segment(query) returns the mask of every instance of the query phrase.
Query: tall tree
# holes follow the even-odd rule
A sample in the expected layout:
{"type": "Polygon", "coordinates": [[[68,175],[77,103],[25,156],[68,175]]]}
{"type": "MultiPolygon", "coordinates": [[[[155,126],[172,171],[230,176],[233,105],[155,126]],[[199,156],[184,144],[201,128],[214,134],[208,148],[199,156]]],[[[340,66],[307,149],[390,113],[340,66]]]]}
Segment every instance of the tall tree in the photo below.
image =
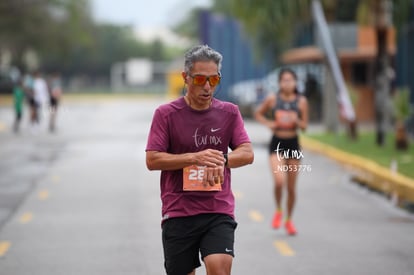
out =
{"type": "Polygon", "coordinates": [[[112,65],[117,62],[123,62],[132,57],[148,57],[150,54],[150,46],[135,39],[135,38],[132,28],[128,26],[121,26],[109,24],[102,24],[95,27],[93,34],[91,37],[92,41],[91,45],[79,46],[72,49],[67,56],[68,63],[60,64],[65,73],[70,75],[77,74],[87,74],[92,75],[108,76],[112,65]]]}
{"type": "Polygon", "coordinates": [[[392,24],[391,19],[392,12],[391,7],[391,1],[387,0],[373,1],[371,0],[371,4],[374,8],[375,26],[377,38],[377,49],[375,77],[375,103],[376,125],[376,142],[378,146],[383,146],[385,142],[385,137],[388,123],[391,115],[389,106],[391,100],[390,95],[391,86],[390,84],[391,80],[389,76],[390,64],[390,58],[388,52],[388,31],[392,24]]]}
{"type": "Polygon", "coordinates": [[[157,39],[151,43],[151,47],[150,51],[149,56],[153,61],[160,61],[165,60],[165,53],[164,46],[161,40],[157,39]]]}
{"type": "Polygon", "coordinates": [[[90,38],[92,22],[88,0],[2,0],[0,3],[0,51],[6,50],[11,52],[14,64],[16,64],[20,67],[24,67],[24,53],[30,50],[34,51],[40,55],[58,55],[63,56],[73,47],[87,44],[91,42],[90,38]]]}

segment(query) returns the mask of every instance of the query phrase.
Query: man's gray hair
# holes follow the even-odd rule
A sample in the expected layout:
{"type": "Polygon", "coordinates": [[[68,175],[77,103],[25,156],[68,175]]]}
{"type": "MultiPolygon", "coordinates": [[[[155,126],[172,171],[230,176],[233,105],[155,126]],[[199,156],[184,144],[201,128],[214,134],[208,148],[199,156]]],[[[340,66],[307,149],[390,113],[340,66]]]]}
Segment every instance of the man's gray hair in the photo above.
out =
{"type": "Polygon", "coordinates": [[[195,62],[202,61],[213,61],[216,65],[217,63],[218,71],[219,73],[221,69],[222,55],[218,52],[214,50],[207,45],[199,45],[193,47],[186,52],[185,57],[184,69],[185,73],[190,74],[190,73],[193,68],[195,62]]]}

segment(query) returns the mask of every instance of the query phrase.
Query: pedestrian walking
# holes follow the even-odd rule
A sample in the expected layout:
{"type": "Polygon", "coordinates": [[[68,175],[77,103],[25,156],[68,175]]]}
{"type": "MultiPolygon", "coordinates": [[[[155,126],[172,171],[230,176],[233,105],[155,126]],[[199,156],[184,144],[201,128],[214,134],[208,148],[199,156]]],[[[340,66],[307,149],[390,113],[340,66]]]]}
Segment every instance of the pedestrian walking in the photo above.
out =
{"type": "Polygon", "coordinates": [[[49,130],[50,132],[54,132],[56,128],[56,119],[59,103],[62,93],[62,87],[61,80],[58,73],[54,73],[51,78],[49,86],[50,88],[50,111],[49,130]]]}
{"type": "Polygon", "coordinates": [[[182,75],[186,90],[185,95],[176,100],[158,107],[154,114],[146,148],[146,163],[149,170],[161,170],[160,182],[162,206],[162,238],[164,253],[164,266],[168,275],[178,275],[195,274],[195,269],[200,266],[200,253],[208,274],[230,274],[234,253],[234,234],[237,225],[234,214],[235,203],[231,188],[231,169],[253,163],[254,156],[251,144],[240,113],[236,105],[216,99],[214,95],[221,78],[220,72],[222,55],[206,45],[192,47],[185,55],[184,69],[182,75]]]}
{"type": "Polygon", "coordinates": [[[35,100],[34,98],[34,94],[33,87],[34,81],[32,73],[28,72],[29,73],[26,73],[23,79],[23,87],[27,101],[27,102],[29,106],[30,114],[29,119],[30,117],[30,123],[31,127],[35,127],[33,126],[38,123],[37,105],[35,100]]]}
{"type": "Polygon", "coordinates": [[[40,115],[42,111],[42,109],[46,107],[49,100],[49,88],[46,81],[43,77],[39,70],[34,73],[33,86],[33,97],[36,104],[37,114],[37,122],[41,121],[40,120],[40,115]]]}
{"type": "Polygon", "coordinates": [[[289,68],[285,68],[280,71],[278,78],[279,88],[278,93],[270,94],[255,111],[255,119],[262,124],[268,127],[272,133],[272,136],[269,147],[270,159],[270,164],[274,182],[274,195],[276,203],[276,210],[272,222],[272,227],[278,229],[281,225],[283,217],[282,200],[285,186],[287,190],[287,198],[285,222],[285,229],[289,235],[295,235],[297,231],[293,223],[292,218],[296,197],[296,181],[301,157],[303,156],[300,150],[298,134],[298,129],[305,130],[308,123],[308,104],[306,98],[298,93],[296,85],[297,81],[297,77],[295,72],[289,68]],[[270,110],[271,118],[265,116],[270,110]]]}
{"type": "Polygon", "coordinates": [[[15,133],[19,133],[21,121],[22,117],[23,109],[23,104],[25,95],[22,84],[22,80],[21,79],[17,79],[13,89],[13,98],[14,104],[15,118],[14,125],[13,129],[15,133]]]}

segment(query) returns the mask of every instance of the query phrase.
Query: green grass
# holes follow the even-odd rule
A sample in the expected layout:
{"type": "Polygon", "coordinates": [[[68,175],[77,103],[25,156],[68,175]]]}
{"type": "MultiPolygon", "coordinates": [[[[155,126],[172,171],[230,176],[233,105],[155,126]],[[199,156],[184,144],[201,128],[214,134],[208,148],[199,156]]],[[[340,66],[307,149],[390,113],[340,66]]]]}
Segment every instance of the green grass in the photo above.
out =
{"type": "Polygon", "coordinates": [[[387,135],[385,145],[382,147],[377,146],[375,142],[375,132],[360,132],[357,140],[355,141],[350,140],[344,133],[335,134],[327,133],[309,134],[308,136],[316,140],[326,144],[331,145],[339,149],[371,160],[385,167],[390,167],[392,160],[396,160],[397,162],[398,172],[404,175],[414,179],[414,144],[410,144],[408,151],[399,151],[395,149],[394,143],[395,141],[394,134],[390,133],[387,135]]]}

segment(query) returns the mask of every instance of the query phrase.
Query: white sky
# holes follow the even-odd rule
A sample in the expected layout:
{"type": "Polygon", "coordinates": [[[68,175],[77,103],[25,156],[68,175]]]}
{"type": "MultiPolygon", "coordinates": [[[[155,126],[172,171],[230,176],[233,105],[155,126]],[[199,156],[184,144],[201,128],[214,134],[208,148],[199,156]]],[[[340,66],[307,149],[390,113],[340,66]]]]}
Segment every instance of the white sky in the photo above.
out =
{"type": "Polygon", "coordinates": [[[117,24],[132,24],[137,29],[163,27],[168,27],[181,20],[192,7],[199,6],[207,7],[211,5],[211,0],[91,0],[92,10],[95,19],[99,22],[109,22],[117,24]]]}

